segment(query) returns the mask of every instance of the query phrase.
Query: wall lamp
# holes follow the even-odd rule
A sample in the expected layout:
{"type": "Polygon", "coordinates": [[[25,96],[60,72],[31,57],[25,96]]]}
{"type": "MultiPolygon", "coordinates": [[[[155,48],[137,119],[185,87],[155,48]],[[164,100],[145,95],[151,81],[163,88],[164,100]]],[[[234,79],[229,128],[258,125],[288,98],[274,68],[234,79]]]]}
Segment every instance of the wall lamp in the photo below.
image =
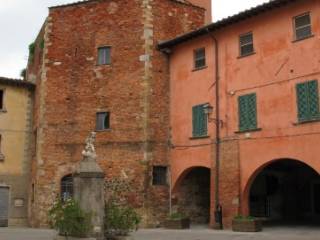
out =
{"type": "MultiPolygon", "coordinates": [[[[217,119],[215,118],[210,117],[213,112],[213,108],[214,110],[213,106],[211,106],[208,102],[207,104],[203,105],[204,112],[208,117],[208,122],[212,123],[210,122],[212,122],[216,124],[218,124],[217,119]]],[[[223,126],[223,121],[221,120],[220,119],[219,123],[222,128],[223,126]]]]}

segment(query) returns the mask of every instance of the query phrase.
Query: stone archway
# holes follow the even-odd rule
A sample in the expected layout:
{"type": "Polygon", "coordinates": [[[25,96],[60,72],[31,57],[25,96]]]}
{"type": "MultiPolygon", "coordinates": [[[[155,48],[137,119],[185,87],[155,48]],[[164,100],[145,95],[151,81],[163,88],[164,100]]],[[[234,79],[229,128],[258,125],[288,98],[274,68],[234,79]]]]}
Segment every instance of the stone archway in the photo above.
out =
{"type": "Polygon", "coordinates": [[[279,159],[271,162],[258,169],[252,177],[250,182],[248,183],[246,196],[248,203],[249,214],[253,216],[261,218],[269,222],[276,223],[295,223],[303,224],[310,223],[315,223],[320,221],[320,175],[312,168],[306,164],[300,161],[289,159],[279,159]]]}
{"type": "Polygon", "coordinates": [[[182,173],[173,190],[173,207],[174,211],[180,212],[190,217],[192,223],[197,224],[209,224],[210,214],[210,169],[205,167],[194,167],[186,170],[182,173]]]}

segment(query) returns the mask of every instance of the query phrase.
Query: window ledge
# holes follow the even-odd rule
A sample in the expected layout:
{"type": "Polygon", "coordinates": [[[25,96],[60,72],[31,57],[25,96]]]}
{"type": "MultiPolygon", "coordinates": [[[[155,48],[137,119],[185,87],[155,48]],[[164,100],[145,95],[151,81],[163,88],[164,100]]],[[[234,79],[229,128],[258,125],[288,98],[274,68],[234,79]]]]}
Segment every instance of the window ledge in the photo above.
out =
{"type": "Polygon", "coordinates": [[[7,113],[7,110],[5,109],[0,109],[0,113],[7,113]]]}
{"type": "Polygon", "coordinates": [[[201,67],[195,68],[191,71],[193,72],[202,70],[208,68],[208,66],[203,66],[201,67]]]}
{"type": "Polygon", "coordinates": [[[262,128],[254,128],[256,129],[252,129],[237,131],[234,133],[238,134],[250,132],[253,132],[262,131],[262,128]]]}
{"type": "Polygon", "coordinates": [[[254,52],[247,54],[238,56],[237,59],[239,59],[244,58],[249,56],[254,55],[256,54],[255,50],[254,52]]]}
{"type": "Polygon", "coordinates": [[[5,158],[4,154],[0,153],[0,162],[2,162],[6,159],[5,158]]]}
{"type": "Polygon", "coordinates": [[[298,125],[306,124],[311,123],[320,122],[320,117],[317,118],[308,120],[306,120],[293,123],[293,125],[297,126],[298,125]]]}
{"type": "Polygon", "coordinates": [[[109,132],[113,129],[109,129],[97,130],[96,128],[95,132],[109,132]]]}
{"type": "Polygon", "coordinates": [[[207,135],[206,135],[204,136],[198,136],[188,138],[191,140],[206,139],[211,137],[207,135]]]}
{"type": "Polygon", "coordinates": [[[291,42],[293,43],[305,40],[306,39],[312,38],[316,35],[312,34],[310,35],[302,38],[296,39],[295,39],[291,42]]]}

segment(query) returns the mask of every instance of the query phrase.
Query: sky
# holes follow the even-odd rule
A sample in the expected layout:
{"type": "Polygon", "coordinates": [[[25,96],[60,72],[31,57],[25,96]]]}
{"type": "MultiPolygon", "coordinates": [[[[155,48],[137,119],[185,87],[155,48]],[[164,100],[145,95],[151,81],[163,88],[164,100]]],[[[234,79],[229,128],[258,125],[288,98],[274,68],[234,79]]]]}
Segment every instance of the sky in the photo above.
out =
{"type": "MultiPolygon", "coordinates": [[[[0,77],[20,78],[20,71],[26,67],[28,54],[28,45],[34,41],[48,13],[48,7],[77,1],[79,0],[0,0],[0,77]]],[[[229,16],[267,1],[268,0],[212,0],[213,4],[213,20],[216,21],[225,17],[229,16]]]]}

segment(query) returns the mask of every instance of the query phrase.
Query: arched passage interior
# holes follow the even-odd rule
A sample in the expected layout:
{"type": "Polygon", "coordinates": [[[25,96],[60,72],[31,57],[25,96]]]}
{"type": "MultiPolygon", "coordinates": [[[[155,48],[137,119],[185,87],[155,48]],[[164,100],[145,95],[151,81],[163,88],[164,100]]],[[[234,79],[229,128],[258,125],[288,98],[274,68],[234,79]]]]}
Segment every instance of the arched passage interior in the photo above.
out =
{"type": "Polygon", "coordinates": [[[288,159],[284,159],[282,160],[278,160],[271,163],[262,169],[260,171],[253,181],[249,193],[249,203],[250,215],[262,218],[270,222],[289,223],[299,223],[303,224],[310,223],[318,223],[320,219],[320,176],[315,170],[302,162],[288,159]]]}
{"type": "Polygon", "coordinates": [[[209,223],[210,215],[210,169],[203,167],[196,167],[187,170],[182,174],[175,187],[173,192],[174,194],[173,207],[175,211],[182,213],[191,218],[191,223],[200,224],[205,224],[209,223]]]}

